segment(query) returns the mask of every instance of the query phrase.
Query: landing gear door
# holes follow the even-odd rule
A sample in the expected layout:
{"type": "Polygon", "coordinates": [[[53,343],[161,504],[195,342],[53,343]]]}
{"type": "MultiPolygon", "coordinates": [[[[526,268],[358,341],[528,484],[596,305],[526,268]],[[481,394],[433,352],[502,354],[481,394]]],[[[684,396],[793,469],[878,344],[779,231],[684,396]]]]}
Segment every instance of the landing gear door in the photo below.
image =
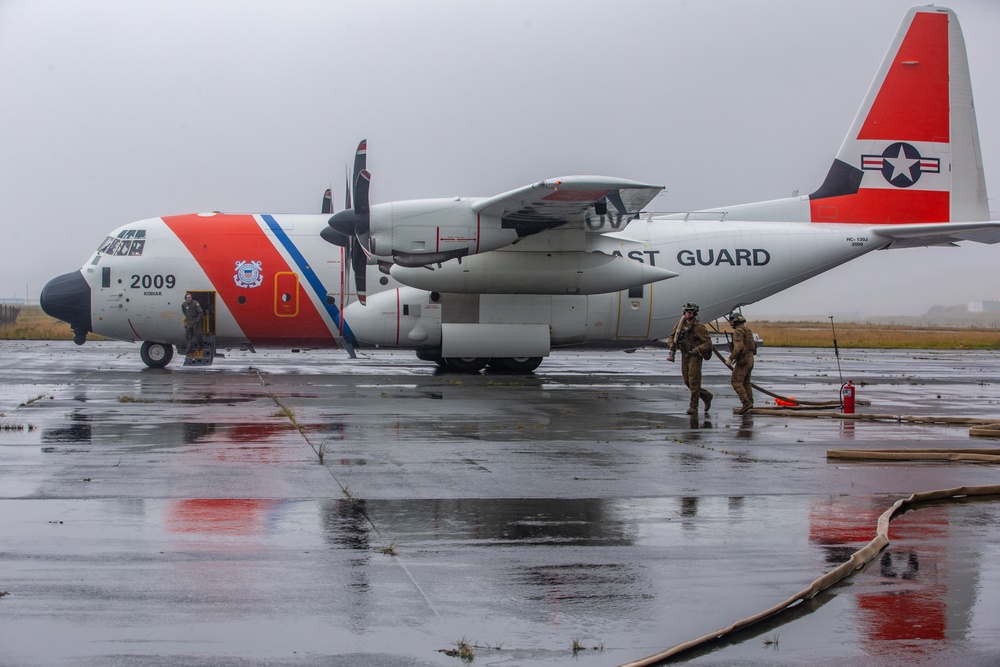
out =
{"type": "Polygon", "coordinates": [[[618,297],[618,321],[616,338],[620,339],[637,338],[645,339],[649,336],[651,321],[651,294],[653,287],[652,283],[619,292],[618,297]]]}

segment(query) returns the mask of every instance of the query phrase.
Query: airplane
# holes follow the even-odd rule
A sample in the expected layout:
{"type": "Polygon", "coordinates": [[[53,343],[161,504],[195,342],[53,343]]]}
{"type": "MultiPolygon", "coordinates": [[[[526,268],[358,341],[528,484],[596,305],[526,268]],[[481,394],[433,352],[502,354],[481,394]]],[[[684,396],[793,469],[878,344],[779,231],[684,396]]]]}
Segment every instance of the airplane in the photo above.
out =
{"type": "Polygon", "coordinates": [[[542,180],[492,197],[459,197],[371,204],[366,140],[358,146],[343,209],[334,213],[330,197],[324,199],[324,213],[299,215],[204,213],[168,216],[127,224],[111,232],[81,269],[54,278],[43,288],[39,302],[46,313],[69,324],[79,345],[91,334],[141,343],[140,357],[149,368],[167,366],[175,348],[186,353],[185,365],[211,364],[218,348],[347,348],[379,347],[413,349],[419,358],[454,371],[477,372],[486,367],[508,372],[533,372],[553,348],[575,345],[621,349],[656,343],[669,335],[686,301],[699,303],[703,319],[712,320],[873,251],[969,242],[1000,243],[1000,222],[990,221],[977,125],[963,37],[954,11],[928,6],[909,9],[823,183],[809,195],[662,216],[643,211],[664,186],[618,178],[580,175],[542,180]],[[202,339],[186,349],[180,305],[189,291],[203,305],[202,339]]]}

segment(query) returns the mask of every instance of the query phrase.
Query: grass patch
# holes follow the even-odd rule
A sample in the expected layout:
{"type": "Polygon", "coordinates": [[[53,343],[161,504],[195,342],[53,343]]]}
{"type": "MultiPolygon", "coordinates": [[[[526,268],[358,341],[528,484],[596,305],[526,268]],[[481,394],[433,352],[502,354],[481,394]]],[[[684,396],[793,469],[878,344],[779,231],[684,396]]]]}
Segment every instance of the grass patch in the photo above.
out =
{"type": "Polygon", "coordinates": [[[464,637],[455,643],[455,649],[441,651],[446,655],[460,658],[463,662],[468,663],[473,662],[475,657],[473,647],[467,640],[465,637],[464,637]]]}
{"type": "Polygon", "coordinates": [[[35,397],[31,398],[24,402],[19,405],[19,407],[25,407],[44,398],[45,397],[44,393],[35,397]]]}
{"type": "MultiPolygon", "coordinates": [[[[914,349],[1000,349],[1000,329],[984,327],[924,327],[905,325],[890,325],[842,322],[835,322],[839,348],[914,349]]],[[[833,337],[829,321],[811,322],[750,321],[749,326],[770,347],[806,347],[833,348],[833,337]]],[[[50,317],[36,306],[22,306],[16,323],[0,325],[0,340],[72,340],[74,335],[68,324],[50,317]]],[[[452,379],[450,383],[455,386],[462,386],[462,380],[452,379]]],[[[90,333],[89,340],[105,340],[90,333]]],[[[501,385],[497,380],[486,383],[501,385]]]]}
{"type": "Polygon", "coordinates": [[[348,501],[352,503],[356,503],[360,501],[348,485],[344,484],[340,486],[343,494],[348,501]]]}
{"type": "Polygon", "coordinates": [[[155,401],[151,399],[147,399],[128,395],[120,395],[117,399],[119,403],[154,403],[155,401]]]}
{"type": "MultiPolygon", "coordinates": [[[[837,348],[911,349],[931,349],[944,350],[967,349],[1000,349],[1000,329],[956,327],[919,327],[899,325],[882,325],[836,322],[837,348]]],[[[804,347],[833,348],[833,332],[829,322],[764,322],[749,322],[751,329],[763,339],[765,348],[760,353],[766,354],[766,347],[804,347]]]]}
{"type": "Polygon", "coordinates": [[[43,312],[39,306],[22,306],[19,314],[15,323],[0,325],[0,340],[72,340],[75,335],[68,324],[50,317],[43,312]]]}

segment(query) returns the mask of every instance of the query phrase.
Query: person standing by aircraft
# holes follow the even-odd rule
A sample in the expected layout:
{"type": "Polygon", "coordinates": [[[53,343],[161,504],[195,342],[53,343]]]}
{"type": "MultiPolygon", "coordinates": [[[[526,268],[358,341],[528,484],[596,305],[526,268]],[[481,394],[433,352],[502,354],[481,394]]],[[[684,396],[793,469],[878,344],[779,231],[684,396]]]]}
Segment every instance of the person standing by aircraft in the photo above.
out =
{"type": "Polygon", "coordinates": [[[734,414],[746,414],[753,406],[753,401],[751,377],[756,351],[756,344],[751,330],[746,325],[746,319],[741,313],[733,312],[727,318],[733,328],[733,340],[728,362],[732,369],[731,383],[741,401],[741,405],[734,408],[734,414]]]}
{"type": "Polygon", "coordinates": [[[186,349],[190,349],[193,336],[197,336],[198,342],[201,342],[200,328],[201,322],[204,315],[204,311],[200,303],[193,299],[192,293],[187,293],[181,307],[182,312],[185,318],[186,349]]]}
{"type": "Polygon", "coordinates": [[[683,305],[683,314],[668,340],[670,353],[666,360],[674,363],[676,350],[680,348],[682,377],[691,394],[689,408],[686,414],[697,415],[699,398],[705,402],[705,413],[709,411],[713,395],[701,387],[703,360],[709,359],[713,348],[710,337],[705,326],[696,318],[700,307],[690,302],[683,305]]]}

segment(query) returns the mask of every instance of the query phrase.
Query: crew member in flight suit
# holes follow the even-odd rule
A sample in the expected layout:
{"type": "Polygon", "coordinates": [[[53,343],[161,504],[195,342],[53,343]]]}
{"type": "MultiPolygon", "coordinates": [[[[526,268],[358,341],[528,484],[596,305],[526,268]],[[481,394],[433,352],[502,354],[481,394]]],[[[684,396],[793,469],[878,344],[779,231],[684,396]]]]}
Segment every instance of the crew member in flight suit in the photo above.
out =
{"type": "Polygon", "coordinates": [[[697,318],[699,307],[691,302],[683,305],[683,314],[668,340],[670,353],[666,360],[675,362],[675,351],[680,348],[682,377],[691,394],[688,415],[697,415],[699,398],[704,401],[706,414],[709,411],[713,395],[701,387],[703,360],[710,358],[713,346],[706,328],[697,318]]]}
{"type": "Polygon", "coordinates": [[[193,299],[192,294],[187,293],[181,307],[185,320],[186,348],[190,350],[192,337],[197,337],[198,342],[201,343],[201,322],[204,314],[204,310],[198,301],[193,299]]]}
{"type": "Polygon", "coordinates": [[[728,362],[732,369],[731,383],[741,401],[741,406],[733,408],[735,414],[746,414],[753,406],[751,375],[754,364],[754,356],[756,352],[756,344],[751,330],[746,325],[746,319],[741,313],[733,312],[727,318],[733,328],[733,339],[731,351],[728,362]]]}

